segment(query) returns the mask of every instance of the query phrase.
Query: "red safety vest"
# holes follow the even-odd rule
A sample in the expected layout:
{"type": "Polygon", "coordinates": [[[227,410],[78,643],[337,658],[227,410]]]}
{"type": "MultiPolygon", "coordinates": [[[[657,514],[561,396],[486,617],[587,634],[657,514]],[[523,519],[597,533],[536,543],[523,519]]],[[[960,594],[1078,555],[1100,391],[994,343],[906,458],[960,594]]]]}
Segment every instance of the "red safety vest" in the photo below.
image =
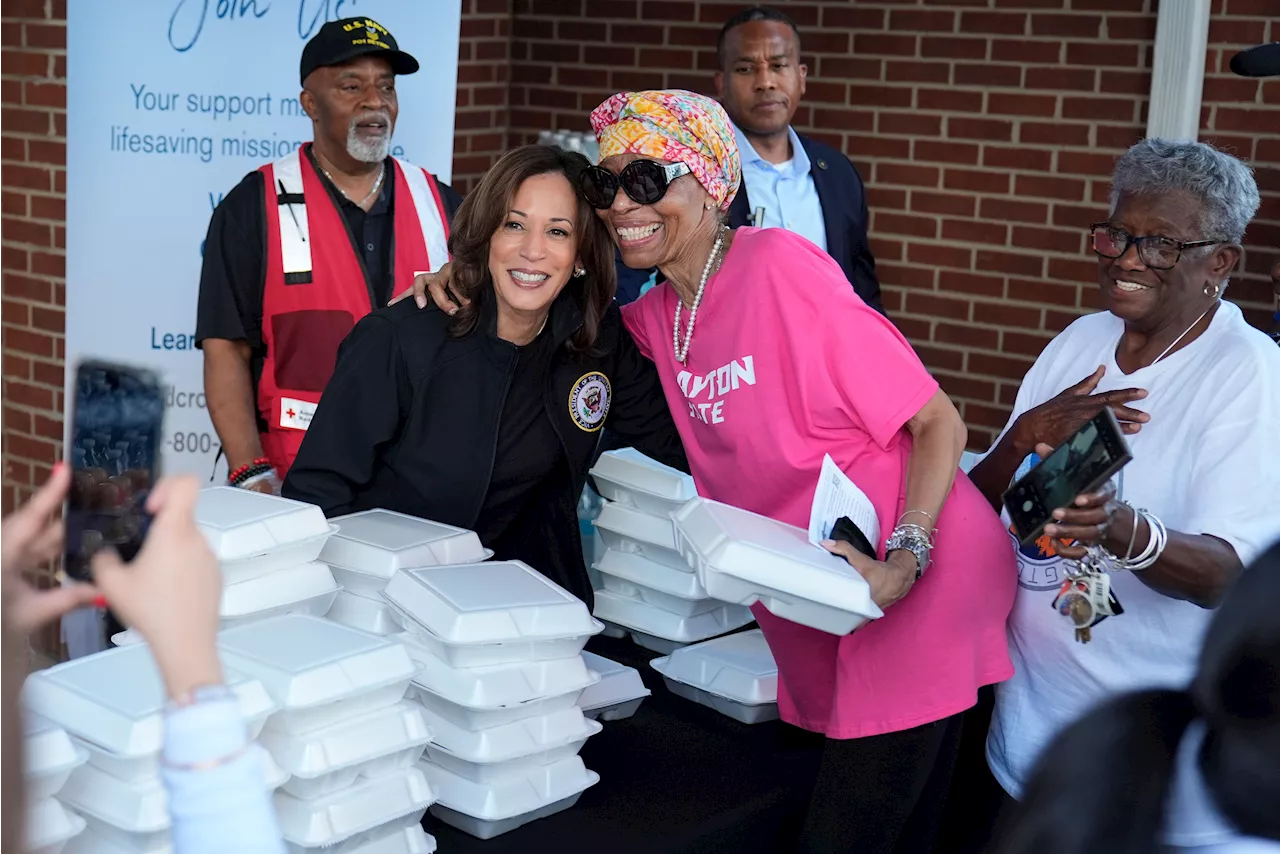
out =
{"type": "MultiPolygon", "coordinates": [[[[267,352],[257,393],[257,405],[268,431],[260,436],[264,452],[283,479],[294,459],[322,392],[334,370],[338,347],[357,321],[377,307],[345,222],[311,163],[299,150],[261,169],[265,178],[267,256],[261,334],[267,352]]],[[[448,221],[435,179],[423,169],[395,158],[394,223],[393,294],[409,288],[418,272],[438,270],[448,259],[448,221]]]]}

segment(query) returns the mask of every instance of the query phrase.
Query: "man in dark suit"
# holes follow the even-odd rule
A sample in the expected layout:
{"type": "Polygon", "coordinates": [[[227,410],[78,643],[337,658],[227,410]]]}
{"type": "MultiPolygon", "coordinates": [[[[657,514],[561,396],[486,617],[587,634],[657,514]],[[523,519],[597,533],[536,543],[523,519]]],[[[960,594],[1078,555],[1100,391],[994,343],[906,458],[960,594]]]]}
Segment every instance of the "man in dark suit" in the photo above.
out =
{"type": "MultiPolygon", "coordinates": [[[[850,161],[836,149],[795,132],[790,125],[805,89],[807,69],[800,61],[800,39],[795,25],[786,15],[772,8],[755,6],[734,15],[721,29],[717,46],[721,69],[715,75],[716,94],[735,125],[744,179],[730,210],[730,226],[784,227],[803,236],[829,253],[839,264],[860,297],[878,311],[884,312],[867,237],[868,212],[863,181],[850,161]]],[[[632,302],[653,279],[653,271],[628,270],[619,263],[619,302],[632,302]]]]}
{"type": "Polygon", "coordinates": [[[868,212],[863,181],[850,161],[839,150],[795,132],[790,125],[805,89],[807,69],[800,61],[800,37],[794,24],[782,11],[756,6],[734,15],[721,29],[717,46],[721,70],[714,75],[717,96],[736,126],[744,181],[730,209],[731,226],[783,227],[796,232],[827,251],[838,262],[856,291],[870,306],[882,311],[880,291],[867,238],[868,212]]]}

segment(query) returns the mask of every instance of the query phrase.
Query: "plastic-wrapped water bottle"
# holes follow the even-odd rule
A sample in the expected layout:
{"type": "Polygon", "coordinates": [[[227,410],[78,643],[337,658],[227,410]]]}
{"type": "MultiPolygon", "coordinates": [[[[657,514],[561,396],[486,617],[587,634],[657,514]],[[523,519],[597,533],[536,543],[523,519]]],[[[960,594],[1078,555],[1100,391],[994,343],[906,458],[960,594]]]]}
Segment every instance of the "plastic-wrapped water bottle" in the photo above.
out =
{"type": "Polygon", "coordinates": [[[604,501],[588,483],[584,489],[577,507],[577,512],[584,555],[584,560],[593,589],[598,589],[603,585],[600,576],[594,565],[602,556],[598,552],[600,542],[596,533],[594,521],[600,514],[604,501]]]}

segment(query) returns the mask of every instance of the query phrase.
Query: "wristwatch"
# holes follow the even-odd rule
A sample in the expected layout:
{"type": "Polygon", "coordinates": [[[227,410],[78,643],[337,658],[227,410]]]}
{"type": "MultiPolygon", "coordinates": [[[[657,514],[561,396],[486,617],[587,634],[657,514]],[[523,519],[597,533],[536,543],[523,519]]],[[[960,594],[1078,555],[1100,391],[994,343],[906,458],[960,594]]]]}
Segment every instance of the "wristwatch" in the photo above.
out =
{"type": "Polygon", "coordinates": [[[908,531],[895,530],[885,544],[886,559],[890,552],[897,550],[904,550],[909,552],[916,558],[917,566],[915,578],[919,580],[922,576],[929,563],[931,548],[927,540],[908,531]]]}

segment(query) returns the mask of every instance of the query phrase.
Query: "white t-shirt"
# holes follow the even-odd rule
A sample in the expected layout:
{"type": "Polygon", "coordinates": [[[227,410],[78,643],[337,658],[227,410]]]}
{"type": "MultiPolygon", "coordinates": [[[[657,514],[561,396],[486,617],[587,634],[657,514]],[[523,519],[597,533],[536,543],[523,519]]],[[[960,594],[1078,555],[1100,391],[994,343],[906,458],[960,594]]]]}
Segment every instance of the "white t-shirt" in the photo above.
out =
{"type": "MultiPolygon", "coordinates": [[[[1124,322],[1107,312],[1081,317],[1050,343],[1022,381],[1010,422],[1105,366],[1098,392],[1131,387],[1145,388],[1149,396],[1133,405],[1152,416],[1138,434],[1127,437],[1134,458],[1116,479],[1122,500],[1157,515],[1172,532],[1213,535],[1230,543],[1246,565],[1280,537],[1280,346],[1247,324],[1236,305],[1223,301],[1206,331],[1187,347],[1127,376],[1118,369],[1114,355],[1124,322]]],[[[1212,611],[1156,593],[1127,571],[1112,574],[1112,590],[1125,611],[1093,627],[1091,644],[1078,644],[1067,621],[1051,607],[1065,572],[1060,559],[1043,550],[1048,541],[1023,550],[1011,533],[1011,545],[1018,552],[1019,588],[1007,627],[1015,677],[997,686],[995,714],[986,747],[991,770],[1005,790],[1017,799],[1039,755],[1059,730],[1117,692],[1153,687],[1183,687],[1189,682],[1212,611]]]]}

